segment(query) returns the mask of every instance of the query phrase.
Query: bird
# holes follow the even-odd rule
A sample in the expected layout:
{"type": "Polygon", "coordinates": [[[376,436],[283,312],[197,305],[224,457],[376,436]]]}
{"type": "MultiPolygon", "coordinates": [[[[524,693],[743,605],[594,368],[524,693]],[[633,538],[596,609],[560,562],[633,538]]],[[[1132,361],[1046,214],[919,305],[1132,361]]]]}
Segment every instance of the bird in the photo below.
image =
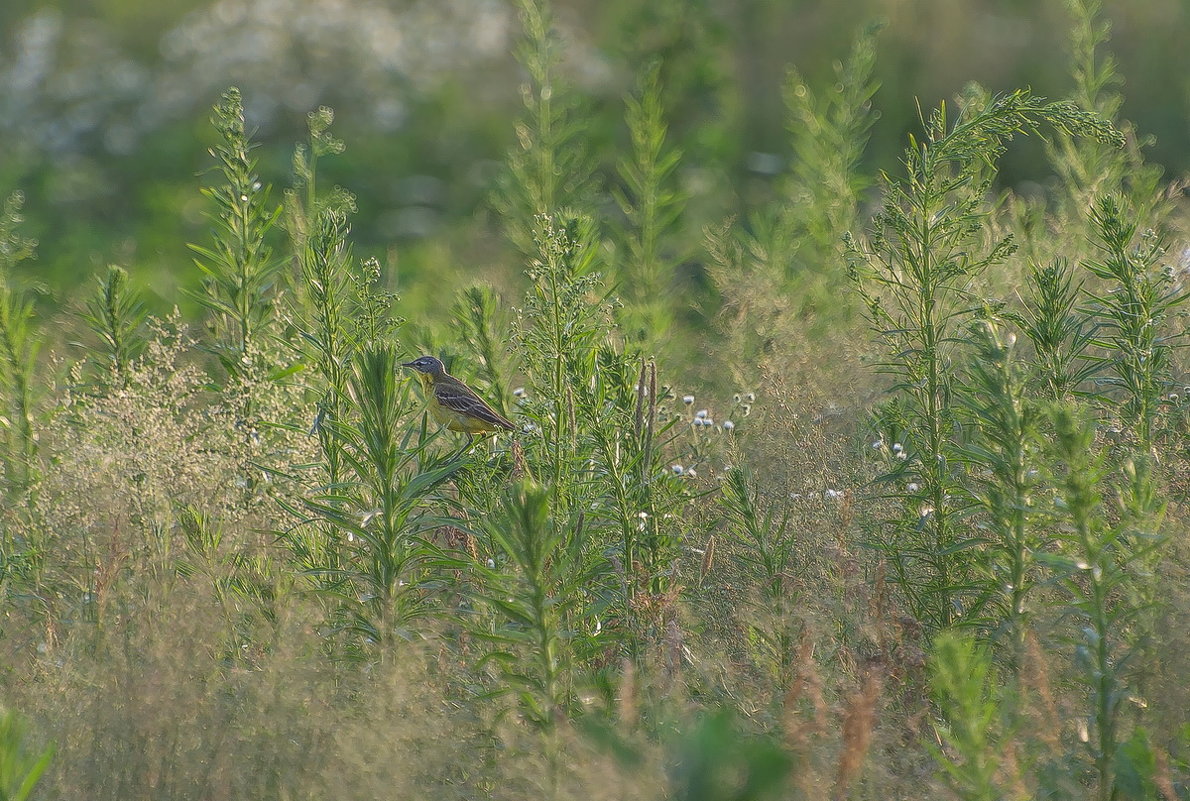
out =
{"type": "Polygon", "coordinates": [[[424,355],[412,361],[403,363],[402,367],[414,370],[422,382],[431,415],[435,421],[453,431],[470,435],[481,434],[503,430],[514,431],[518,429],[513,423],[493,409],[462,381],[448,374],[442,361],[432,356],[424,355]]]}

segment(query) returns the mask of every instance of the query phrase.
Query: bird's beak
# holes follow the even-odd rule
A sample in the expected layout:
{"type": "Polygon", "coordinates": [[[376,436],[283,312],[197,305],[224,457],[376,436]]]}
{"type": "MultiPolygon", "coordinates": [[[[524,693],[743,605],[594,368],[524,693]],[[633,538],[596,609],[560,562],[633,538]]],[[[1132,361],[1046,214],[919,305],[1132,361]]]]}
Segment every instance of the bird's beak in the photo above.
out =
{"type": "Polygon", "coordinates": [[[414,366],[415,362],[409,362],[405,363],[401,363],[401,365],[400,366],[408,368],[414,368],[414,366]]]}

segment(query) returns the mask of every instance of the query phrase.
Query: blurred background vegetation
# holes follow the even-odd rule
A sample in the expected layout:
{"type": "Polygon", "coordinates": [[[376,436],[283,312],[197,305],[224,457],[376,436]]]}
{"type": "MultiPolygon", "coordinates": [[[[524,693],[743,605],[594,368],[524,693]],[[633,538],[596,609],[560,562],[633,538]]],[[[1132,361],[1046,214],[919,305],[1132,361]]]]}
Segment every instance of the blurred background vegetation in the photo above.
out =
{"type": "MultiPolygon", "coordinates": [[[[38,259],[25,265],[29,277],[46,287],[45,304],[65,303],[109,262],[126,266],[156,312],[189,302],[179,288],[196,286],[199,276],[183,243],[206,240],[208,206],[197,190],[212,162],[204,147],[214,141],[208,111],[226,85],[242,87],[265,182],[290,186],[293,145],[305,137],[306,114],[321,105],[334,106],[346,152],[320,166],[322,185],[340,184],[359,198],[352,232],[358,255],[379,257],[407,315],[446,313],[454,286],[480,278],[499,284],[517,280],[523,266],[501,236],[489,200],[504,155],[514,143],[523,73],[512,54],[520,27],[513,4],[496,0],[6,0],[0,7],[0,189],[26,192],[26,234],[39,240],[38,259]]],[[[770,198],[791,154],[780,89],[791,64],[814,86],[828,86],[856,31],[868,19],[888,21],[879,41],[876,121],[862,170],[891,169],[910,132],[921,128],[913,109],[933,107],[974,79],[994,92],[1027,85],[1040,95],[1060,97],[1069,93],[1068,15],[1060,0],[840,0],[692,0],[682,3],[641,3],[636,0],[562,0],[555,5],[569,79],[582,91],[588,151],[598,155],[604,187],[615,184],[614,154],[628,151],[622,104],[643,65],[661,57],[670,133],[683,147],[680,184],[692,196],[684,224],[693,235],[734,215],[742,219],[770,198]]],[[[1190,8],[1184,0],[1113,0],[1103,8],[1113,27],[1111,46],[1127,84],[1122,115],[1152,140],[1147,157],[1176,176],[1189,170],[1190,8]]],[[[999,180],[1022,193],[1049,174],[1040,145],[1025,142],[1009,151],[999,180]]],[[[703,283],[703,254],[686,254],[682,280],[703,283]]],[[[610,194],[603,199],[607,214],[618,213],[610,194]]]]}

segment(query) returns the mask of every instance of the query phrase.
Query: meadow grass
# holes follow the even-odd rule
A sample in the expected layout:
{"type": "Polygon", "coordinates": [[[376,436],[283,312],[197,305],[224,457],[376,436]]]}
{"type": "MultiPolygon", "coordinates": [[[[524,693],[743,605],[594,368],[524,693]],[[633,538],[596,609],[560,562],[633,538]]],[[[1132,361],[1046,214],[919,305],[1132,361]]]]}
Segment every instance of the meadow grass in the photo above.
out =
{"type": "Polygon", "coordinates": [[[680,177],[693,152],[666,124],[665,63],[648,62],[624,104],[628,151],[615,157],[582,152],[584,96],[566,80],[548,6],[524,0],[525,112],[494,201],[509,248],[525,265],[520,298],[480,285],[459,288],[452,319],[405,324],[378,262],[352,252],[350,192],[319,183],[318,164],[342,151],[329,108],[314,111],[282,204],[258,178],[237,90],[215,105],[210,242],[192,247],[205,279],[201,320],[147,318],[122,266],[100,274],[62,349],[13,269],[36,249],[20,232],[21,195],[11,195],[0,218],[0,677],[0,798],[664,798],[715,801],[789,798],[1190,799],[1190,659],[1183,617],[1190,609],[1186,504],[1190,389],[1184,389],[1184,211],[1147,168],[1119,111],[1097,6],[1073,2],[1071,100],[970,89],[929,114],[895,169],[863,175],[879,26],[865,28],[825,92],[791,72],[786,93],[794,160],[767,209],[690,237],[693,196],[680,177]],[[517,423],[518,431],[472,441],[435,428],[399,363],[430,350],[517,423]],[[996,190],[996,162],[1018,135],[1042,136],[1058,179],[1039,202],[996,190]],[[678,273],[692,257],[711,263],[704,287],[683,286],[678,273]]]}

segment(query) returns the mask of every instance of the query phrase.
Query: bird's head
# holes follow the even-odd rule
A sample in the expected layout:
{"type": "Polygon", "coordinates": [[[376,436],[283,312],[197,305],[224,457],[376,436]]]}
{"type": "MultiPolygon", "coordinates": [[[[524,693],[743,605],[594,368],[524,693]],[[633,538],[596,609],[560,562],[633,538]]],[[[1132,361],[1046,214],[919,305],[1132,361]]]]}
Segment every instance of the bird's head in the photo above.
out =
{"type": "Polygon", "coordinates": [[[410,362],[403,363],[401,366],[412,369],[417,372],[431,376],[440,375],[445,373],[445,368],[443,362],[435,357],[427,355],[424,355],[410,362]]]}

